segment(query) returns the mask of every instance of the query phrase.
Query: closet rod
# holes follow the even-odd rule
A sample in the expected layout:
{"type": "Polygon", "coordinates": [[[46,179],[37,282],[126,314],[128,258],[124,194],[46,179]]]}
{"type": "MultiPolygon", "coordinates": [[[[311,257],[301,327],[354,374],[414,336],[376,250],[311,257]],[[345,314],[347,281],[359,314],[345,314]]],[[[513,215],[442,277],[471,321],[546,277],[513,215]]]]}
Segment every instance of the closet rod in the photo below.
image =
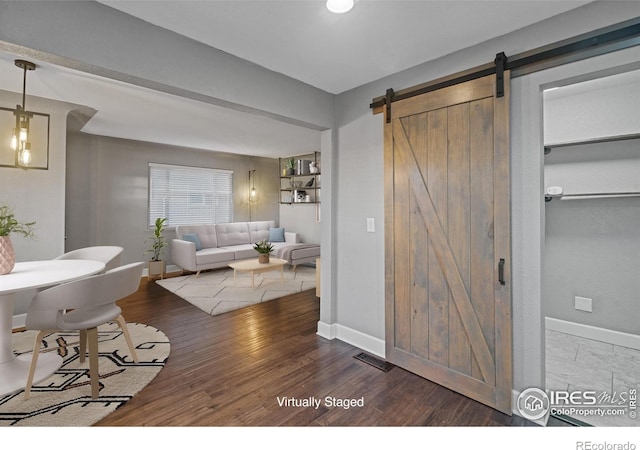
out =
{"type": "Polygon", "coordinates": [[[574,194],[564,194],[561,196],[545,196],[545,201],[548,202],[555,198],[562,200],[576,200],[581,199],[604,198],[612,198],[635,197],[640,197],[640,192],[617,192],[615,193],[596,193],[574,194]]]}

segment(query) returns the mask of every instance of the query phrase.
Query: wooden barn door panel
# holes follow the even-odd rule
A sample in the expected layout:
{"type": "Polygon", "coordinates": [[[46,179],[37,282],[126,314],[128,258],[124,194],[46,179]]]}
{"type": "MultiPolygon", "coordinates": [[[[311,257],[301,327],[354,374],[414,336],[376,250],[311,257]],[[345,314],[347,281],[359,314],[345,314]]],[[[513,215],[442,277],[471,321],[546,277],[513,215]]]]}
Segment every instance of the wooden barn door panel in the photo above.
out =
{"type": "Polygon", "coordinates": [[[511,319],[510,286],[498,281],[498,261],[510,259],[509,206],[508,87],[504,97],[495,97],[495,76],[489,76],[393,103],[390,123],[385,126],[386,322],[386,353],[389,361],[509,414],[511,410],[511,319]]]}

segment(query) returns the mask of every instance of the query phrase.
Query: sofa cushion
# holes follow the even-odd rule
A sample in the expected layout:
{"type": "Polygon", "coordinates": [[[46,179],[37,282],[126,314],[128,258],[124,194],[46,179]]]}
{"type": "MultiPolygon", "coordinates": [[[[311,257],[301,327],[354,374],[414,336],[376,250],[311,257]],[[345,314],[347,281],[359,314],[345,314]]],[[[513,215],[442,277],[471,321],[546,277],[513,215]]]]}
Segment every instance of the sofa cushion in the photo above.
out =
{"type": "Polygon", "coordinates": [[[274,246],[274,250],[272,253],[275,257],[288,260],[291,264],[292,261],[304,259],[315,258],[320,256],[320,244],[304,243],[298,243],[294,244],[286,243],[276,243],[274,246]]]}
{"type": "Polygon", "coordinates": [[[202,266],[214,263],[219,263],[234,260],[235,256],[233,251],[227,249],[215,248],[206,248],[196,253],[196,262],[198,266],[202,266]]]}
{"type": "Polygon", "coordinates": [[[238,245],[234,245],[229,247],[223,247],[221,248],[233,253],[236,260],[255,258],[258,258],[258,253],[253,249],[254,244],[242,244],[238,245]]]}
{"type": "Polygon", "coordinates": [[[236,245],[247,244],[251,243],[249,228],[247,222],[238,222],[234,223],[216,224],[215,227],[218,247],[226,247],[236,245]]]}
{"type": "Polygon", "coordinates": [[[199,251],[203,249],[203,247],[196,233],[188,233],[183,235],[181,239],[184,240],[192,242],[195,244],[196,251],[199,251]]]}
{"type": "Polygon", "coordinates": [[[218,247],[217,237],[215,225],[200,224],[198,225],[180,225],[176,226],[176,234],[179,240],[186,234],[196,234],[203,248],[213,248],[218,247]]]}
{"type": "Polygon", "coordinates": [[[250,235],[250,243],[255,243],[259,242],[263,240],[269,240],[269,229],[275,227],[275,221],[259,221],[255,222],[248,222],[248,224],[250,235]]]}
{"type": "Polygon", "coordinates": [[[284,234],[285,232],[284,228],[270,228],[269,230],[269,234],[268,241],[273,243],[274,242],[285,242],[285,238],[284,234]]]}

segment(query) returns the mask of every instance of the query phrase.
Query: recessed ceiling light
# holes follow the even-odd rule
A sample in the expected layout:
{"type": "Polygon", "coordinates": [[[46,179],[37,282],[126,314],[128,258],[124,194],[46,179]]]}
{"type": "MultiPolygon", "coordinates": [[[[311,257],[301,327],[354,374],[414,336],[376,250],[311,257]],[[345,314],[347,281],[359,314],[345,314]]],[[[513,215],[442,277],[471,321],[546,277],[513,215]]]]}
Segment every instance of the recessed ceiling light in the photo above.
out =
{"type": "Polygon", "coordinates": [[[354,0],[327,0],[326,6],[330,12],[337,13],[345,13],[349,11],[353,8],[354,4],[354,0]]]}

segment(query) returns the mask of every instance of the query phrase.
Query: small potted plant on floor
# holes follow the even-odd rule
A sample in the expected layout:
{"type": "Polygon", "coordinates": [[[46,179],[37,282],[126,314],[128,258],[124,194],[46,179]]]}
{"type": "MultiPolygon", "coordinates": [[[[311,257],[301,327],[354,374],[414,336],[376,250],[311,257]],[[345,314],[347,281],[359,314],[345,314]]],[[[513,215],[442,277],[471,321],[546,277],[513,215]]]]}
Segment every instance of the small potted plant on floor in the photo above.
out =
{"type": "Polygon", "coordinates": [[[33,227],[36,222],[20,222],[16,219],[12,209],[5,204],[0,207],[0,275],[8,274],[12,271],[15,265],[15,252],[10,237],[11,234],[20,234],[26,237],[34,237],[33,227]]]}
{"type": "Polygon", "coordinates": [[[253,249],[258,253],[258,262],[264,264],[269,263],[269,257],[274,248],[272,244],[265,240],[255,243],[253,249]]]}
{"type": "Polygon", "coordinates": [[[164,253],[164,249],[169,245],[163,234],[166,221],[166,218],[156,218],[154,226],[154,237],[147,240],[153,243],[146,253],[151,253],[152,257],[148,265],[148,277],[159,275],[162,279],[165,271],[165,263],[162,257],[164,253]]]}

